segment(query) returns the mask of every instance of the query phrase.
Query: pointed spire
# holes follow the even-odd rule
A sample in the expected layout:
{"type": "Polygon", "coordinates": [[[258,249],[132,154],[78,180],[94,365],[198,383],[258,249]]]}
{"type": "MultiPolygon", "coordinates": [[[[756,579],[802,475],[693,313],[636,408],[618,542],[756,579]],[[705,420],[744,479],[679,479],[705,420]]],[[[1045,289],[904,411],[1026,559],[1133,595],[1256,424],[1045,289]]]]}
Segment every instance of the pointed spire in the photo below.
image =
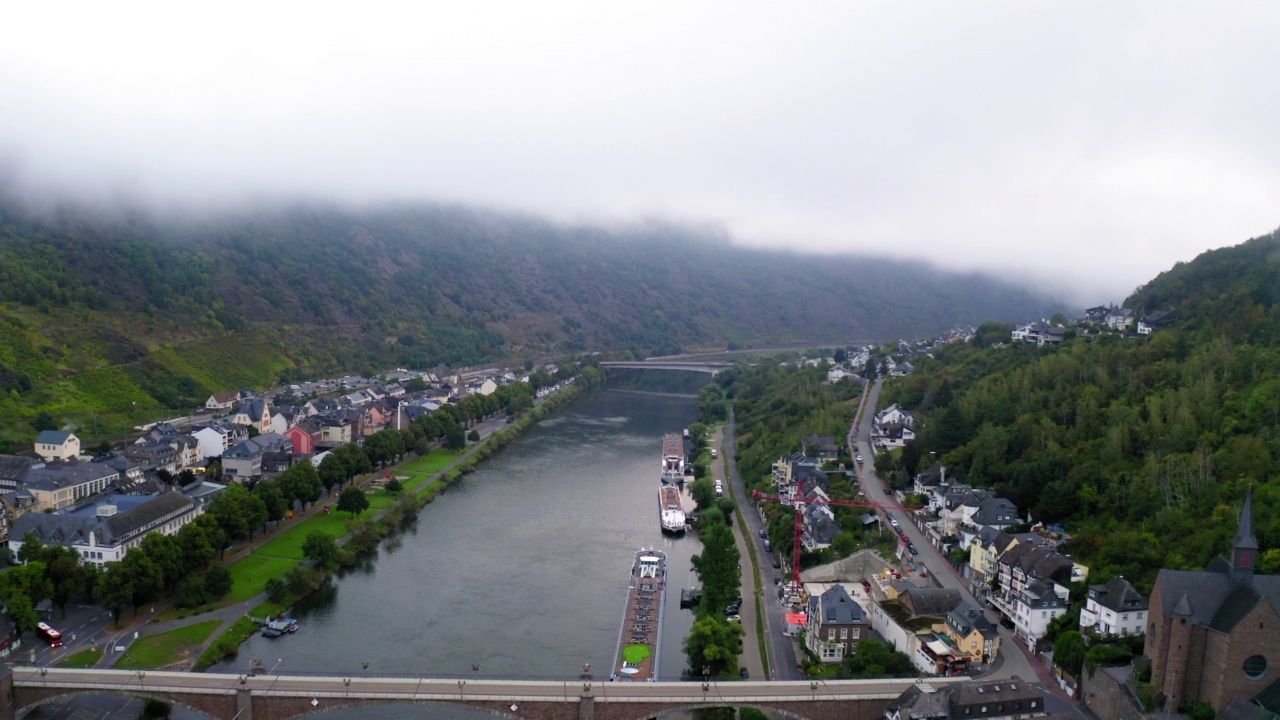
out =
{"type": "Polygon", "coordinates": [[[1258,544],[1253,531],[1252,512],[1252,487],[1247,492],[1241,512],[1237,532],[1233,540],[1231,568],[1234,579],[1251,578],[1254,570],[1258,548],[1258,544]]]}
{"type": "Polygon", "coordinates": [[[1173,614],[1177,616],[1190,616],[1193,614],[1193,610],[1187,594],[1184,590],[1184,592],[1173,610],[1173,614]]]}
{"type": "Polygon", "coordinates": [[[1247,491],[1240,517],[1237,532],[1233,541],[1233,547],[1257,550],[1258,546],[1253,529],[1252,514],[1252,488],[1250,487],[1247,491]]]}

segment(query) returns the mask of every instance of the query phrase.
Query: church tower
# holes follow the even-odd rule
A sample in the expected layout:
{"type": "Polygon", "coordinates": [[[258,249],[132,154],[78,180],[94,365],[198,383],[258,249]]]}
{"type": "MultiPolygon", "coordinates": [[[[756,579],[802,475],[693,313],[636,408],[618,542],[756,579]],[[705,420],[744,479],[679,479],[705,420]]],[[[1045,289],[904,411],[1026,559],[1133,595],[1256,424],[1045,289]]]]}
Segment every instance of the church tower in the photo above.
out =
{"type": "Polygon", "coordinates": [[[1233,540],[1231,560],[1231,579],[1233,584],[1243,580],[1252,581],[1257,556],[1258,546],[1252,527],[1252,488],[1250,487],[1246,494],[1240,517],[1237,532],[1233,540]]]}

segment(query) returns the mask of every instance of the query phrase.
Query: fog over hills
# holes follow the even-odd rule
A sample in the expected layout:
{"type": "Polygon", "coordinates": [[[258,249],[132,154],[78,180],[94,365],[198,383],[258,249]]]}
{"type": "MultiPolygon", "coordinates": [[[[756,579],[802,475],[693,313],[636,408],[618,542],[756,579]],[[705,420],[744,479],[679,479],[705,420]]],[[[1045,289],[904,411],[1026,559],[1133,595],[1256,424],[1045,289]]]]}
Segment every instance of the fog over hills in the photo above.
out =
{"type": "Polygon", "coordinates": [[[728,343],[849,342],[931,334],[958,323],[1021,319],[1063,309],[1051,299],[1004,281],[975,274],[957,274],[908,262],[856,256],[824,256],[740,248],[712,232],[656,222],[612,227],[555,224],[527,216],[423,204],[352,210],[312,203],[184,221],[65,209],[34,215],[8,210],[4,216],[5,250],[3,300],[32,308],[77,307],[181,323],[186,332],[246,331],[260,325],[354,328],[370,338],[398,335],[417,351],[400,351],[403,361],[467,363],[508,353],[631,350],[641,354],[728,343]]]}

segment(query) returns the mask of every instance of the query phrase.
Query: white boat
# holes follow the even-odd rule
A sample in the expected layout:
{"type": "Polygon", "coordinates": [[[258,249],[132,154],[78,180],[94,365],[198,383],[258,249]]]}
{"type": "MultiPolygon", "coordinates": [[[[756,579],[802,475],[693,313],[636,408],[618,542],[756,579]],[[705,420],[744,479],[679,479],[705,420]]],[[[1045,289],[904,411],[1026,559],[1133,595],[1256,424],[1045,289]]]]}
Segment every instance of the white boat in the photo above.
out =
{"type": "Polygon", "coordinates": [[[683,510],[679,490],[674,485],[660,485],[659,492],[660,523],[663,531],[671,533],[684,533],[686,528],[686,516],[683,510]]]}

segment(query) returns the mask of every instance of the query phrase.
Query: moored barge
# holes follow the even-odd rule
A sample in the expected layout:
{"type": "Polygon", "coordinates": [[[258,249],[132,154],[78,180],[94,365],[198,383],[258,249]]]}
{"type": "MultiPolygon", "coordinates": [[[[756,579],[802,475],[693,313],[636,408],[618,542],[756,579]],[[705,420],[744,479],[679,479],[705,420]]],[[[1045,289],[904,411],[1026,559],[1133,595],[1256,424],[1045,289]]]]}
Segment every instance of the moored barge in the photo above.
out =
{"type": "Polygon", "coordinates": [[[663,603],[667,578],[665,553],[652,549],[642,549],[635,554],[623,621],[619,637],[617,654],[610,679],[640,681],[655,681],[658,675],[663,603]]]}
{"type": "Polygon", "coordinates": [[[661,475],[662,482],[668,484],[677,484],[685,480],[685,456],[684,439],[680,434],[669,433],[664,436],[661,475]]]}

